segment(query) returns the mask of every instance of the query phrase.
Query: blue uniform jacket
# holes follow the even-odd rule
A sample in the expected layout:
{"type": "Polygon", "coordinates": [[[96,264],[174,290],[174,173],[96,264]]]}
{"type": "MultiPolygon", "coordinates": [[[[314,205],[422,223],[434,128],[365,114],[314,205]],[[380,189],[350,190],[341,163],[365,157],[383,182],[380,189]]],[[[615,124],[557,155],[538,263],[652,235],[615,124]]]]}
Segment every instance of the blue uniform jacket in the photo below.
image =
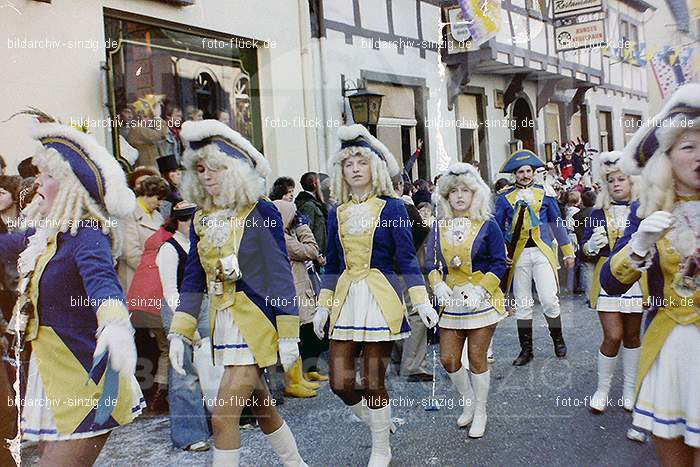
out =
{"type": "MultiPolygon", "coordinates": [[[[490,272],[502,280],[506,270],[505,259],[505,252],[503,236],[498,225],[493,219],[489,219],[483,225],[474,240],[471,251],[471,272],[479,271],[485,275],[490,272]]],[[[444,258],[441,247],[440,237],[437,233],[437,223],[435,223],[428,238],[425,266],[425,273],[428,274],[432,271],[437,269],[440,263],[443,265],[443,279],[446,277],[451,258],[444,258]],[[436,261],[435,253],[436,248],[439,253],[436,261]]]]}
{"type": "Polygon", "coordinates": [[[418,263],[412,237],[411,224],[404,203],[401,199],[383,196],[366,201],[373,205],[382,206],[373,230],[362,243],[362,247],[368,249],[361,252],[352,251],[359,257],[369,256],[369,262],[355,266],[351,273],[346,264],[346,252],[339,232],[338,209],[342,209],[344,205],[332,209],[329,214],[327,226],[328,232],[326,254],[327,262],[322,280],[319,304],[333,310],[331,317],[331,330],[344,301],[349,282],[367,276],[373,291],[380,291],[375,296],[384,313],[392,333],[396,333],[410,330],[404,317],[405,309],[403,302],[403,280],[414,305],[428,302],[424,279],[418,263]],[[385,280],[389,282],[391,289],[385,290],[385,280]],[[341,277],[342,284],[338,284],[341,277]]]}
{"type": "MultiPolygon", "coordinates": [[[[540,229],[540,238],[548,245],[552,245],[555,237],[559,246],[568,245],[570,242],[560,210],[555,198],[550,196],[544,196],[542,204],[538,214],[540,229]]],[[[513,222],[514,208],[506,198],[506,195],[519,188],[512,186],[507,189],[496,198],[494,218],[500,227],[504,237],[506,238],[513,222]]],[[[545,189],[540,185],[531,185],[532,188],[545,189]]]]}
{"type": "MultiPolygon", "coordinates": [[[[283,223],[280,215],[273,203],[261,198],[244,219],[245,225],[238,250],[238,260],[242,278],[236,281],[234,290],[226,288],[226,296],[221,300],[233,307],[234,317],[254,355],[258,364],[262,367],[272,365],[276,359],[277,344],[278,338],[298,338],[298,307],[292,274],[284,237],[283,223]]],[[[192,339],[204,294],[209,290],[208,278],[200,257],[200,238],[195,229],[195,223],[199,217],[203,223],[208,220],[200,214],[195,216],[190,235],[191,244],[181,288],[180,300],[170,331],[192,339]]],[[[211,309],[217,303],[214,299],[210,303],[210,330],[213,330],[217,310],[211,309]]],[[[213,248],[204,253],[216,257],[217,251],[213,248]]]]}
{"type": "MultiPolygon", "coordinates": [[[[35,275],[39,271],[38,293],[35,314],[28,324],[26,338],[33,341],[33,351],[39,360],[39,370],[47,396],[54,400],[95,398],[95,385],[99,384],[105,371],[106,358],[99,364],[91,379],[90,386],[86,383],[93,361],[98,325],[98,310],[105,305],[100,312],[104,312],[99,324],[104,324],[104,317],[126,316],[125,299],[113,261],[110,237],[102,232],[99,227],[84,227],[79,228],[75,237],[69,233],[58,233],[53,254],[51,245],[47,251],[50,258],[42,268],[38,260],[35,275]]],[[[121,423],[110,417],[104,425],[95,426],[94,421],[96,410],[89,407],[72,407],[64,405],[52,409],[60,433],[72,432],[77,433],[115,427],[131,419],[127,416],[121,423]]],[[[0,235],[0,261],[14,263],[28,244],[28,240],[34,233],[34,228],[27,231],[0,235]]],[[[129,393],[129,400],[133,405],[127,410],[135,410],[141,401],[131,401],[129,393]]]]}

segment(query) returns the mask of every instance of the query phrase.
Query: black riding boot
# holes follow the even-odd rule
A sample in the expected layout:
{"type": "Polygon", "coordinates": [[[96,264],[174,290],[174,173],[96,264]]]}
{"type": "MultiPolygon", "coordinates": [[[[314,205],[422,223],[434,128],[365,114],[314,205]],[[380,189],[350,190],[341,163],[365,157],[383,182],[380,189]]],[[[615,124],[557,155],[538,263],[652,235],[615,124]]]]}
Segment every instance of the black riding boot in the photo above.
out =
{"type": "Polygon", "coordinates": [[[530,362],[533,358],[532,335],[532,320],[517,320],[519,343],[520,341],[521,351],[517,358],[513,362],[513,366],[523,366],[530,362]]]}
{"type": "Polygon", "coordinates": [[[545,316],[549,329],[550,335],[552,339],[554,347],[555,355],[558,357],[565,357],[567,353],[567,349],[562,333],[562,325],[560,316],[554,318],[550,318],[545,316]]]}

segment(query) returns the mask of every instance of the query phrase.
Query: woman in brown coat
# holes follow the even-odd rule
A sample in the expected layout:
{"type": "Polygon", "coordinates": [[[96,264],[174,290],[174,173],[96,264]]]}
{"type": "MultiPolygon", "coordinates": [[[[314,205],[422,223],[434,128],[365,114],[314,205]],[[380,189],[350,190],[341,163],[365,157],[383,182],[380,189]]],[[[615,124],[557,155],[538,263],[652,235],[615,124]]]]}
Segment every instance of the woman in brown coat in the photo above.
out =
{"type": "Polygon", "coordinates": [[[285,240],[295,284],[297,305],[299,310],[300,334],[300,350],[301,358],[293,368],[286,374],[285,395],[292,397],[312,397],[316,395],[315,389],[319,387],[317,383],[307,381],[302,373],[302,364],[309,370],[306,375],[309,379],[322,380],[328,380],[317,372],[315,366],[320,350],[320,342],[313,331],[313,317],[317,302],[314,290],[306,268],[306,262],[318,260],[320,255],[319,248],[312,232],[308,225],[298,223],[295,203],[280,199],[273,202],[281,214],[285,229],[285,240]]]}

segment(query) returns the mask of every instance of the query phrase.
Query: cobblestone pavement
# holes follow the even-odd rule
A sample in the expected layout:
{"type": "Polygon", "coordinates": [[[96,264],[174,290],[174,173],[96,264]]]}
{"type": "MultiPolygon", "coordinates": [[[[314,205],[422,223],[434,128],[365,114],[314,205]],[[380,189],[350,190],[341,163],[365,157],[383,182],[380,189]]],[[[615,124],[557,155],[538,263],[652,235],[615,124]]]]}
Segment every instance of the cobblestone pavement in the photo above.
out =
{"type": "MultiPolygon", "coordinates": [[[[388,382],[394,406],[393,413],[400,428],[392,437],[393,465],[496,465],[648,466],[659,465],[652,444],[638,444],[625,438],[632,416],[616,403],[621,394],[621,371],[615,375],[611,395],[615,404],[603,415],[592,415],[587,408],[587,399],[595,390],[597,349],[601,340],[601,330],[595,313],[588,309],[583,298],[562,297],[562,313],[569,354],[565,360],[555,358],[544,319],[536,310],[534,337],[535,359],[525,367],[512,367],[511,362],[518,352],[515,318],[509,318],[500,324],[493,339],[496,361],[493,365],[486,436],[477,440],[468,439],[467,431],[456,426],[459,398],[437,360],[436,398],[444,405],[437,411],[425,411],[431,392],[431,383],[410,383],[392,373],[388,382]]],[[[310,466],[365,466],[370,455],[370,437],[368,429],[350,416],[349,412],[324,382],[318,397],[311,399],[288,399],[279,409],[296,436],[302,456],[310,466]]],[[[207,465],[210,461],[211,452],[197,453],[182,452],[171,447],[167,417],[140,417],[136,422],[113,433],[98,460],[96,465],[173,465],[184,466],[207,465]]],[[[241,465],[279,465],[279,461],[259,430],[243,430],[241,465]]],[[[37,460],[36,448],[27,447],[23,458],[29,466],[37,460]]],[[[427,351],[432,363],[433,348],[427,351]]]]}

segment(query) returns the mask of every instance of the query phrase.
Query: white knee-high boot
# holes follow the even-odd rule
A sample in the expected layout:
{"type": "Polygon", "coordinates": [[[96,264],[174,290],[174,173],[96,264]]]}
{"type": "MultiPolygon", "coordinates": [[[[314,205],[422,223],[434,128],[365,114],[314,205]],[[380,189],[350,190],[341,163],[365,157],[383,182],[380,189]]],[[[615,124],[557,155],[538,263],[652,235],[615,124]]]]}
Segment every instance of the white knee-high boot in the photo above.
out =
{"type": "Polygon", "coordinates": [[[485,372],[478,374],[470,373],[471,383],[474,389],[475,394],[474,413],[472,423],[469,432],[469,437],[474,438],[479,438],[484,435],[487,421],[486,408],[490,386],[490,369],[485,372]]]}
{"type": "Polygon", "coordinates": [[[228,450],[224,450],[218,449],[214,446],[213,450],[212,467],[238,467],[240,458],[240,449],[228,450]]]}
{"type": "MultiPolygon", "coordinates": [[[[364,423],[369,426],[369,419],[368,408],[366,404],[366,400],[362,397],[361,401],[353,405],[348,406],[354,415],[364,423]]],[[[396,432],[397,426],[391,421],[390,431],[392,434],[396,432]]]]}
{"type": "Polygon", "coordinates": [[[623,346],[622,351],[623,379],[623,400],[625,410],[632,411],[634,407],[635,400],[634,399],[635,396],[636,382],[640,357],[640,347],[634,348],[628,348],[623,346]]]}
{"type": "Polygon", "coordinates": [[[368,408],[369,422],[371,433],[372,444],[371,455],[369,460],[368,467],[387,467],[392,459],[389,437],[390,439],[391,412],[391,406],[389,405],[377,409],[368,408]]]}
{"type": "Polygon", "coordinates": [[[472,420],[474,412],[474,395],[469,378],[469,373],[463,365],[459,370],[453,373],[447,373],[456,388],[462,397],[462,404],[463,410],[457,421],[458,426],[463,427],[467,426],[472,420]]]}
{"type": "Polygon", "coordinates": [[[266,435],[267,438],[276,453],[277,453],[285,467],[307,467],[307,465],[300,456],[293,434],[284,420],[282,426],[274,432],[266,435]]]}
{"type": "Polygon", "coordinates": [[[597,389],[590,402],[590,406],[591,410],[603,413],[607,405],[607,401],[617,360],[617,355],[613,357],[604,356],[599,350],[597,367],[598,379],[598,384],[597,389]]]}

